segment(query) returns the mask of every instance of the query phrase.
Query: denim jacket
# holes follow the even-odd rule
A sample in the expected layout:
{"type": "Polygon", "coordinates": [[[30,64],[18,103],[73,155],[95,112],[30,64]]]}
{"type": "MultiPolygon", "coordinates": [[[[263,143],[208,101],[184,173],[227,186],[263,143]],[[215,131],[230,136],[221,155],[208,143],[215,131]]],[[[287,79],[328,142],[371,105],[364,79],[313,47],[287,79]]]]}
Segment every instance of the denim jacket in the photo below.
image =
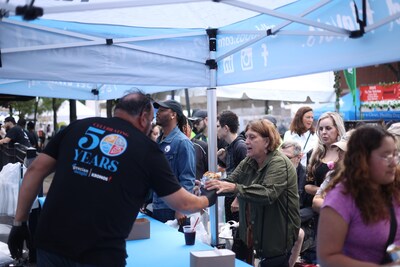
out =
{"type": "MultiPolygon", "coordinates": [[[[167,136],[162,141],[162,136],[159,137],[158,141],[160,148],[164,153],[170,165],[173,172],[178,179],[181,186],[187,190],[187,191],[192,192],[194,186],[196,170],[196,166],[195,151],[192,142],[180,131],[178,127],[175,127],[168,136],[167,136]]],[[[169,208],[166,203],[164,203],[154,192],[153,201],[153,209],[162,209],[169,208]]]]}

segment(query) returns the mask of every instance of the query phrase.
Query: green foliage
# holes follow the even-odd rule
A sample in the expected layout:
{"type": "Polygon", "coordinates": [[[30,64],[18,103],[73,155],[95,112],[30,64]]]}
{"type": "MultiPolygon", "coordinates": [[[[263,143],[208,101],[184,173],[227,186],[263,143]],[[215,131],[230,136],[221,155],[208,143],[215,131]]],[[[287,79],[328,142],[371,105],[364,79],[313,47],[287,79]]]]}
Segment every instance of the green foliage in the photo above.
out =
{"type": "MultiPolygon", "coordinates": [[[[14,110],[14,113],[18,115],[19,117],[24,118],[29,115],[34,114],[35,112],[36,99],[32,99],[34,100],[24,101],[16,101],[10,102],[10,104],[14,110]]],[[[39,98],[39,102],[37,108],[37,114],[42,114],[47,111],[52,111],[53,109],[52,102],[52,98],[39,98]]],[[[56,99],[55,102],[55,111],[57,111],[60,107],[62,103],[66,99],[56,99]]]]}
{"type": "Polygon", "coordinates": [[[335,107],[335,111],[338,112],[340,111],[340,99],[342,92],[340,81],[340,77],[339,73],[341,72],[337,71],[334,71],[334,89],[336,96],[335,107]]]}

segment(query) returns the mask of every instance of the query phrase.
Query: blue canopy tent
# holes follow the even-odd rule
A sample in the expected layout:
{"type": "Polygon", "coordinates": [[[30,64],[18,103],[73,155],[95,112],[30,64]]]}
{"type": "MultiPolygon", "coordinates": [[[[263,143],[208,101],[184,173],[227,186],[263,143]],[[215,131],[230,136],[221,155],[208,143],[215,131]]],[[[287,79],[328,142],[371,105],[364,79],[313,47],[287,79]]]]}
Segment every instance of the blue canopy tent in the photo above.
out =
{"type": "MultiPolygon", "coordinates": [[[[339,102],[340,106],[339,112],[342,117],[344,121],[353,120],[359,120],[361,119],[360,108],[360,93],[358,88],[356,91],[356,105],[353,104],[353,97],[351,93],[348,93],[340,98],[339,102]]],[[[335,103],[330,103],[314,109],[314,117],[316,120],[325,112],[331,111],[335,111],[335,103]]]]}
{"type": "MultiPolygon", "coordinates": [[[[45,92],[56,86],[62,86],[51,91],[54,98],[111,99],[125,94],[126,88],[113,87],[109,90],[99,90],[104,86],[123,85],[145,89],[149,86],[157,87],[159,92],[176,88],[207,87],[207,108],[209,116],[209,165],[211,171],[216,171],[216,91],[218,86],[260,81],[390,62],[400,61],[400,46],[394,44],[400,43],[400,0],[385,1],[345,0],[277,0],[273,1],[257,0],[240,1],[236,0],[215,1],[197,0],[135,0],[125,1],[93,0],[85,2],[71,1],[36,0],[34,4],[44,9],[44,18],[28,22],[7,15],[15,15],[18,5],[26,5],[26,0],[3,1],[0,5],[0,49],[0,78],[5,79],[0,86],[0,93],[37,95],[28,82],[41,81],[40,88],[45,92]],[[8,86],[9,80],[17,80],[18,85],[8,86]]],[[[218,224],[212,221],[215,214],[211,214],[212,232],[212,244],[217,242],[216,228],[218,224]]]]}

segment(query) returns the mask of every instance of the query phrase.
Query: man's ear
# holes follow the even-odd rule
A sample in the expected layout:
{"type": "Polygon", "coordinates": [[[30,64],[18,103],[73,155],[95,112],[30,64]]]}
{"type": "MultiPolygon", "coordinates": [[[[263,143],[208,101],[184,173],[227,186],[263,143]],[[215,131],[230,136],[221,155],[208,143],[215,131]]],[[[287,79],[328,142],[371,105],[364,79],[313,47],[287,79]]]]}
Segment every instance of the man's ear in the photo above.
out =
{"type": "Polygon", "coordinates": [[[139,119],[139,124],[141,128],[141,130],[143,130],[147,128],[148,123],[148,119],[149,113],[147,111],[143,111],[140,116],[139,119]]]}

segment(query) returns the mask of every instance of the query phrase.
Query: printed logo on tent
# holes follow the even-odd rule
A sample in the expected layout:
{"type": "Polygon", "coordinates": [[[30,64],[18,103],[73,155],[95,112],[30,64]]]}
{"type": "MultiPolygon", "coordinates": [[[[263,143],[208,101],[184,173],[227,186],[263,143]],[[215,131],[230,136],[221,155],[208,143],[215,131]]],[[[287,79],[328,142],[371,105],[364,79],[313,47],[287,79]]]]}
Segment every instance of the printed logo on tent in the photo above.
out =
{"type": "Polygon", "coordinates": [[[250,47],[241,50],[241,66],[242,70],[252,70],[253,68],[253,57],[252,48],[250,47]]]}
{"type": "Polygon", "coordinates": [[[102,139],[100,143],[100,150],[105,154],[112,157],[120,155],[125,151],[127,146],[127,142],[125,138],[123,136],[116,134],[109,134],[102,139]]]}
{"type": "Polygon", "coordinates": [[[234,64],[233,55],[231,55],[223,59],[223,67],[224,73],[233,73],[234,71],[234,64]]]}

